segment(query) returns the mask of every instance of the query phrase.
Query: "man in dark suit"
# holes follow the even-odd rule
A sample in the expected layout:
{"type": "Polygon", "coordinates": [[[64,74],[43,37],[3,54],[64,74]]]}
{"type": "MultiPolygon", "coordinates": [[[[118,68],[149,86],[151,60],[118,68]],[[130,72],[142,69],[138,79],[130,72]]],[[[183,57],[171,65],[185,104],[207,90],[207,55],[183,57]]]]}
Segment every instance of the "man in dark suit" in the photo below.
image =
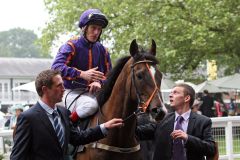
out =
{"type": "Polygon", "coordinates": [[[106,135],[108,129],[122,126],[122,119],[113,119],[99,126],[79,132],[73,127],[69,118],[70,112],[65,107],[56,106],[56,103],[61,102],[64,91],[63,82],[59,71],[49,70],[45,70],[38,75],[35,82],[37,92],[40,97],[40,99],[37,104],[21,114],[18,119],[17,124],[16,133],[14,139],[14,144],[10,158],[12,160],[64,160],[67,149],[68,143],[75,145],[85,144],[91,142],[98,140],[102,138],[106,135]]]}
{"type": "Polygon", "coordinates": [[[200,112],[201,110],[202,114],[208,117],[214,117],[214,111],[213,109],[214,105],[214,101],[213,97],[211,97],[208,91],[209,90],[204,90],[203,93],[204,94],[202,98],[201,97],[202,105],[200,107],[200,112]]]}
{"type": "Polygon", "coordinates": [[[138,127],[136,132],[140,139],[149,139],[154,137],[155,143],[154,160],[204,160],[206,156],[213,156],[215,153],[214,140],[212,136],[211,129],[212,122],[210,118],[192,112],[190,108],[193,104],[195,97],[195,92],[191,86],[184,84],[177,84],[173,89],[169,96],[170,98],[170,106],[176,111],[171,113],[170,113],[163,119],[161,123],[157,124],[158,125],[153,124],[141,126],[138,127]],[[179,140],[182,147],[182,151],[181,155],[175,156],[178,151],[177,151],[175,142],[179,140]],[[182,121],[178,124],[178,116],[181,116],[182,121]],[[176,129],[179,124],[181,124],[181,129],[176,129]]]}

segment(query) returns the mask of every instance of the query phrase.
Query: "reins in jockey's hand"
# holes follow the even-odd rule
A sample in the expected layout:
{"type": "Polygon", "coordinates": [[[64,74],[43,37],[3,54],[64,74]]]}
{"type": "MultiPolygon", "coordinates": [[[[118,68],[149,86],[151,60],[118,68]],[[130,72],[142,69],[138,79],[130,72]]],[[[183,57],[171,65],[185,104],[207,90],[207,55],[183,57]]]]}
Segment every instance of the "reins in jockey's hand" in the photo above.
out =
{"type": "Polygon", "coordinates": [[[87,88],[85,89],[89,88],[89,85],[83,84],[85,83],[78,82],[73,80],[72,83],[72,84],[76,83],[74,84],[78,84],[84,87],[80,88],[82,89],[87,88]]]}

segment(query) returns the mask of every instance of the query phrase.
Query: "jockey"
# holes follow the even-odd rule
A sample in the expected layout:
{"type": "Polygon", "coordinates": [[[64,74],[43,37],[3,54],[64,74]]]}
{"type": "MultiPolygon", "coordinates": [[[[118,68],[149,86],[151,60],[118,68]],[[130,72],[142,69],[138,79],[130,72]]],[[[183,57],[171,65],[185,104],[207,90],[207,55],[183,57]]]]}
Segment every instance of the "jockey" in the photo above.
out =
{"type": "Polygon", "coordinates": [[[105,79],[106,75],[112,67],[110,56],[107,50],[99,41],[102,33],[102,29],[106,28],[108,24],[108,21],[106,17],[100,10],[96,9],[89,9],[84,11],[80,17],[79,26],[82,32],[80,36],[73,38],[66,43],[61,46],[58,52],[52,65],[52,69],[60,70],[62,76],[64,80],[65,94],[63,101],[65,102],[67,108],[69,108],[72,113],[71,118],[73,122],[77,121],[79,118],[83,119],[94,114],[98,110],[98,105],[95,94],[101,87],[105,79]],[[85,88],[89,89],[83,94],[81,94],[79,88],[85,88]]]}

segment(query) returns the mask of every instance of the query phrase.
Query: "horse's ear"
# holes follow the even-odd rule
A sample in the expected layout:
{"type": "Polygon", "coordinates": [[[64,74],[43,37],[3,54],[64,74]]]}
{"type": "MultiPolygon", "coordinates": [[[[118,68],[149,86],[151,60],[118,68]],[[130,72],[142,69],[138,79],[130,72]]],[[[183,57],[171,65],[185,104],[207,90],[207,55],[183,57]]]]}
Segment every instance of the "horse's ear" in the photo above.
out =
{"type": "Polygon", "coordinates": [[[152,38],[152,45],[150,50],[150,54],[154,55],[155,57],[156,53],[156,44],[154,40],[152,38]]]}
{"type": "Polygon", "coordinates": [[[136,44],[136,39],[135,39],[131,42],[130,49],[131,50],[129,50],[132,57],[134,57],[134,55],[139,53],[138,46],[137,42],[136,44]]]}

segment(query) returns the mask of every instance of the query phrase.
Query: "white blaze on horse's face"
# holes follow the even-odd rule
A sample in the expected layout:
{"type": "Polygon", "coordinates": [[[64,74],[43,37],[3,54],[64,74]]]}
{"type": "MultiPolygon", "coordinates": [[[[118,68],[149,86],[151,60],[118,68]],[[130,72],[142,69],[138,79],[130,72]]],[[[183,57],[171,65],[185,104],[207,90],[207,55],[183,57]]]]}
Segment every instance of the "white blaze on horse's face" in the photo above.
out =
{"type": "MultiPolygon", "coordinates": [[[[166,114],[168,112],[166,107],[161,98],[160,94],[158,94],[158,97],[161,102],[162,109],[166,114]]],[[[156,69],[152,66],[150,66],[150,71],[154,79],[154,81],[156,81],[155,78],[156,69]]]]}
{"type": "Polygon", "coordinates": [[[154,79],[155,82],[155,77],[156,69],[152,66],[150,66],[150,71],[154,79]]]}

